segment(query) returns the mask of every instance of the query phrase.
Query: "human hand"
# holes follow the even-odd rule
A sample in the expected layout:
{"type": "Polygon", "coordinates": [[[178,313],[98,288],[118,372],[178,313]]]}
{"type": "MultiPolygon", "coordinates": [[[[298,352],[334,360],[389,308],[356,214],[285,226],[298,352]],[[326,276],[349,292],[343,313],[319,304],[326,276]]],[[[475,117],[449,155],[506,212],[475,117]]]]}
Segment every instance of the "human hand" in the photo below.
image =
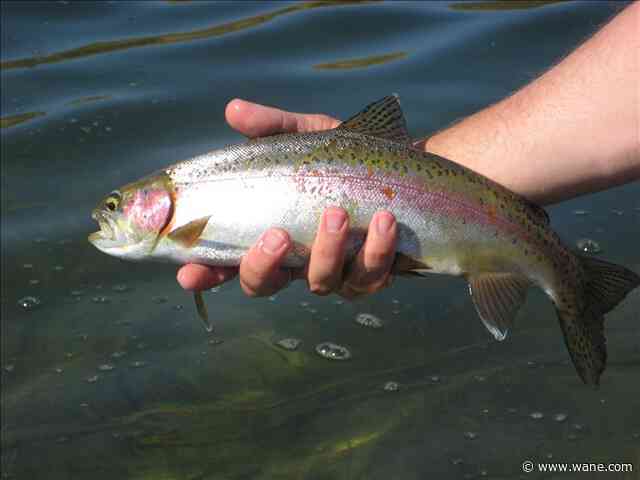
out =
{"type": "MultiPolygon", "coordinates": [[[[268,229],[243,258],[239,268],[225,267],[213,267],[195,264],[184,265],[178,271],[177,280],[184,289],[198,291],[214,287],[235,277],[239,272],[241,286],[247,295],[254,297],[271,295],[284,288],[294,279],[305,279],[311,291],[322,296],[335,292],[347,298],[378,291],[390,283],[391,277],[390,271],[394,260],[397,234],[397,225],[392,213],[382,211],[375,214],[370,224],[365,243],[356,257],[348,267],[344,277],[344,260],[349,228],[349,217],[343,209],[331,206],[323,213],[307,267],[303,269],[281,269],[282,261],[292,247],[291,239],[285,230],[277,228],[268,229]]],[[[340,121],[325,115],[293,113],[236,99],[227,104],[225,118],[232,128],[251,138],[282,133],[298,133],[330,129],[338,126],[340,121]]]]}

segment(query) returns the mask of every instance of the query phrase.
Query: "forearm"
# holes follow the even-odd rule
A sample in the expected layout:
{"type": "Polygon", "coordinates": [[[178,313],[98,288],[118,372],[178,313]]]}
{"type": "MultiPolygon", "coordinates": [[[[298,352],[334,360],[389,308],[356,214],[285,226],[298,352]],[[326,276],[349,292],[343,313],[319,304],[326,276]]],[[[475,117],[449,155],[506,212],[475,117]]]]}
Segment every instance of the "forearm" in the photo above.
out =
{"type": "Polygon", "coordinates": [[[640,3],[636,2],[624,10],[594,36],[548,72],[510,97],[436,134],[426,141],[426,150],[454,160],[541,204],[552,203],[640,179],[640,3]]]}

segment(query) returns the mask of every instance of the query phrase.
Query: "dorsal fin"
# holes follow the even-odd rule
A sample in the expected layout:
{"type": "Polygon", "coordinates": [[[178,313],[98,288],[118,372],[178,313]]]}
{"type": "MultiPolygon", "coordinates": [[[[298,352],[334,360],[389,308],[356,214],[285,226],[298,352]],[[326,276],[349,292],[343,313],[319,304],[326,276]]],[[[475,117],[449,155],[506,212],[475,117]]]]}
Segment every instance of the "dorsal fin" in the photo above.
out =
{"type": "Polygon", "coordinates": [[[527,201],[528,206],[529,206],[531,211],[535,218],[545,225],[550,225],[550,219],[548,214],[545,209],[532,202],[527,201]]]}
{"type": "Polygon", "coordinates": [[[367,135],[379,137],[403,143],[410,143],[411,140],[406,127],[406,123],[400,105],[398,96],[394,94],[370,104],[364,109],[341,124],[337,129],[342,130],[347,130],[367,135]]]}

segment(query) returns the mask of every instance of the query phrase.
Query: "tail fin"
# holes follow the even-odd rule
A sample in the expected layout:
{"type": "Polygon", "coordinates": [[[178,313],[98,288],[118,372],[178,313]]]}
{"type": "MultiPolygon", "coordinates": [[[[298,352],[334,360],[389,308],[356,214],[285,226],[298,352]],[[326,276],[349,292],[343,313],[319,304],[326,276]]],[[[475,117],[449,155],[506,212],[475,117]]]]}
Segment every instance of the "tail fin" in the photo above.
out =
{"type": "Polygon", "coordinates": [[[558,309],[558,315],[565,341],[575,367],[584,383],[598,386],[600,376],[605,369],[607,356],[606,341],[604,334],[604,315],[622,301],[628,293],[640,285],[640,276],[624,267],[594,258],[578,255],[586,280],[584,291],[584,306],[580,311],[570,308],[563,310],[558,309]]]}

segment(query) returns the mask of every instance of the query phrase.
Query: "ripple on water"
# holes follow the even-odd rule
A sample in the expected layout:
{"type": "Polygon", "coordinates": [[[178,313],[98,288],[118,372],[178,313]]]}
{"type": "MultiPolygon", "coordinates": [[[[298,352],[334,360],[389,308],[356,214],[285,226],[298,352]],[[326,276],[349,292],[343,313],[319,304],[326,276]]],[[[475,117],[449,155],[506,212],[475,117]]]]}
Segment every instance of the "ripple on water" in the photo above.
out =
{"type": "Polygon", "coordinates": [[[536,411],[529,414],[530,418],[537,420],[543,419],[544,418],[544,414],[542,412],[536,411]]]}
{"type": "Polygon", "coordinates": [[[97,367],[98,370],[104,372],[111,371],[115,369],[115,366],[111,364],[107,363],[103,364],[102,364],[97,367]]]}
{"type": "Polygon", "coordinates": [[[26,296],[19,299],[17,303],[19,307],[23,309],[28,311],[33,310],[41,306],[42,302],[38,297],[32,296],[26,296]]]}
{"type": "Polygon", "coordinates": [[[124,284],[117,284],[112,286],[112,290],[116,292],[121,293],[126,292],[130,290],[130,288],[128,285],[124,284]]]}
{"type": "Polygon", "coordinates": [[[389,381],[384,384],[383,389],[385,391],[392,392],[396,392],[400,390],[400,386],[399,383],[393,381],[389,381]]]}
{"type": "Polygon", "coordinates": [[[276,345],[286,350],[293,351],[297,349],[300,345],[301,344],[301,340],[296,338],[285,338],[276,342],[276,345]]]}
{"type": "Polygon", "coordinates": [[[96,304],[107,304],[111,302],[111,300],[109,297],[100,295],[98,295],[92,297],[91,301],[96,304]]]}
{"type": "Polygon", "coordinates": [[[553,415],[553,420],[557,422],[563,422],[567,420],[568,416],[566,413],[557,413],[553,415]]]}
{"type": "Polygon", "coordinates": [[[328,359],[333,360],[346,360],[351,358],[351,353],[348,348],[331,342],[322,342],[315,347],[316,352],[321,356],[328,359]]]}
{"type": "Polygon", "coordinates": [[[356,323],[365,327],[375,329],[379,329],[383,327],[383,321],[375,315],[368,313],[360,313],[356,315],[355,320],[356,323]]]}
{"type": "Polygon", "coordinates": [[[86,377],[86,382],[92,384],[97,382],[99,378],[99,375],[94,375],[87,378],[86,377]]]}
{"type": "Polygon", "coordinates": [[[597,254],[602,252],[602,248],[597,241],[587,238],[583,238],[576,241],[576,245],[579,251],[589,254],[597,254]]]}
{"type": "Polygon", "coordinates": [[[130,363],[130,367],[135,368],[142,368],[146,366],[147,366],[147,362],[143,361],[135,361],[130,363]]]}
{"type": "Polygon", "coordinates": [[[474,440],[478,438],[478,434],[475,432],[471,431],[467,431],[463,433],[464,438],[468,440],[474,440]]]}

